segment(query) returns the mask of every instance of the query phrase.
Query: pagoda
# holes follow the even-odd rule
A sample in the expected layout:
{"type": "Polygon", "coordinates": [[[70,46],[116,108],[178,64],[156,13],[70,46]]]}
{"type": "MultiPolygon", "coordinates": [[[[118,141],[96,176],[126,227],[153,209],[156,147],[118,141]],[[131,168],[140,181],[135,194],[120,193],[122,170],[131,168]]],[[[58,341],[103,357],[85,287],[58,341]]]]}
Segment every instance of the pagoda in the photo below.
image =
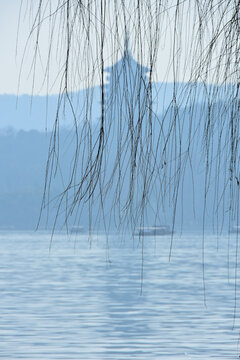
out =
{"type": "Polygon", "coordinates": [[[149,73],[150,69],[140,64],[134,60],[129,47],[129,38],[126,32],[124,46],[124,50],[122,58],[113,65],[104,69],[107,74],[107,82],[104,86],[105,98],[105,114],[115,119],[115,121],[124,118],[126,120],[132,121],[133,127],[140,117],[145,116],[147,105],[149,100],[147,95],[149,86],[149,79],[146,73],[149,73]]]}

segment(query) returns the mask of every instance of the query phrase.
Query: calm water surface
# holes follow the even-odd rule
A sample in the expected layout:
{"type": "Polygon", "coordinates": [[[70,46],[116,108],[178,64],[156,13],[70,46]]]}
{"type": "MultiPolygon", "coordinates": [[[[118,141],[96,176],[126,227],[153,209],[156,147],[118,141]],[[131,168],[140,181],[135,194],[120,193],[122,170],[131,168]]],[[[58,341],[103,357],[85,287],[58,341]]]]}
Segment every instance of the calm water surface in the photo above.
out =
{"type": "Polygon", "coordinates": [[[0,239],[0,359],[92,359],[96,360],[149,359],[237,359],[240,353],[238,347],[240,303],[237,302],[236,322],[233,330],[235,274],[235,238],[205,236],[205,284],[206,306],[204,305],[203,286],[202,235],[183,235],[174,237],[172,256],[169,263],[169,250],[171,238],[167,237],[144,238],[144,250],[137,240],[133,241],[130,236],[109,236],[109,250],[106,249],[106,237],[102,235],[93,235],[91,249],[87,236],[82,235],[75,238],[62,234],[56,235],[49,253],[50,234],[45,233],[13,233],[0,232],[0,239]],[[228,241],[230,255],[228,260],[228,241]],[[141,278],[143,264],[143,281],[141,278]]]}

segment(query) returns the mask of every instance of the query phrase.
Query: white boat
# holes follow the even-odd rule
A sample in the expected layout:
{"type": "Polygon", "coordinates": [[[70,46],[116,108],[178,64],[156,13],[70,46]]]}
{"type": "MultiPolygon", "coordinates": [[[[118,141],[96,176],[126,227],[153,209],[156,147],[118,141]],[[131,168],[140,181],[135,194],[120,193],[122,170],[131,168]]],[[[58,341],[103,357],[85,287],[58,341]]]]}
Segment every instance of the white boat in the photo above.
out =
{"type": "Polygon", "coordinates": [[[174,234],[173,233],[168,225],[163,225],[161,226],[144,227],[140,227],[137,232],[137,235],[142,236],[161,236],[174,234]]]}
{"type": "Polygon", "coordinates": [[[230,232],[232,233],[236,233],[240,234],[240,226],[239,225],[237,226],[233,226],[230,232]]]}
{"type": "Polygon", "coordinates": [[[84,233],[85,231],[84,227],[82,226],[74,226],[71,228],[71,232],[74,233],[84,233]]]}

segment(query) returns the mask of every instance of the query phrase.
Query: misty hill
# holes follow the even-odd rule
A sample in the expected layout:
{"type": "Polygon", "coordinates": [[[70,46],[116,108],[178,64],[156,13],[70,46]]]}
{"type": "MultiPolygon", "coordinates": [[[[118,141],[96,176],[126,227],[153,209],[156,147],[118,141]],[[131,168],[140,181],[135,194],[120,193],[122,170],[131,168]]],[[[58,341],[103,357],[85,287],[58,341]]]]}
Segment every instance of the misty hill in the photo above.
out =
{"type": "MultiPolygon", "coordinates": [[[[0,95],[0,130],[10,128],[16,131],[24,130],[25,131],[35,130],[42,131],[51,131],[56,117],[56,112],[59,105],[59,123],[61,128],[72,129],[74,122],[71,107],[68,102],[64,102],[64,97],[60,98],[56,95],[42,96],[38,96],[22,95],[18,96],[5,94],[7,95],[0,95]]],[[[161,114],[168,108],[172,101],[174,88],[176,91],[176,99],[181,107],[184,107],[189,99],[189,94],[193,93],[193,101],[200,104],[206,91],[206,87],[202,84],[198,84],[196,90],[196,84],[191,84],[179,83],[174,85],[173,83],[153,83],[152,88],[153,112],[157,114],[161,114]]],[[[76,117],[79,125],[83,122],[86,117],[91,118],[94,122],[99,118],[101,102],[101,88],[97,85],[96,87],[79,91],[71,94],[71,100],[72,104],[76,110],[76,117]]],[[[214,90],[218,95],[218,100],[221,100],[221,87],[214,90]]]]}
{"type": "Polygon", "coordinates": [[[15,228],[32,229],[36,226],[40,208],[45,170],[45,165],[47,156],[48,142],[48,137],[42,133],[35,131],[21,131],[17,133],[13,132],[1,133],[0,138],[0,166],[1,170],[0,185],[0,228],[15,228]]]}
{"type": "MultiPolygon", "coordinates": [[[[39,217],[44,187],[45,172],[51,134],[34,130],[28,131],[9,131],[0,132],[0,167],[1,171],[0,184],[0,228],[35,229],[39,217]]],[[[206,112],[205,115],[200,105],[192,117],[191,111],[180,110],[179,115],[180,122],[184,122],[182,140],[183,151],[189,140],[188,128],[191,123],[194,130],[195,144],[191,154],[191,164],[186,162],[185,171],[179,191],[178,198],[178,205],[176,215],[176,228],[193,229],[201,229],[204,204],[205,166],[205,161],[202,143],[206,112]]],[[[52,173],[52,184],[49,200],[49,206],[44,209],[40,227],[44,228],[48,216],[48,227],[52,226],[57,210],[58,203],[57,198],[64,190],[68,184],[73,165],[73,158],[76,148],[74,131],[62,129],[59,134],[60,147],[58,171],[52,173]]],[[[210,183],[206,208],[206,222],[208,227],[212,226],[214,217],[213,210],[213,205],[216,198],[215,180],[217,177],[220,187],[223,186],[225,169],[217,169],[214,164],[209,181],[210,183]]],[[[118,146],[116,136],[112,135],[111,144],[104,163],[105,178],[110,180],[118,146]]],[[[82,211],[77,208],[69,218],[69,227],[79,220],[80,224],[87,227],[89,223],[89,209],[87,204],[82,211]]],[[[105,215],[110,228],[114,228],[116,224],[113,215],[109,216],[112,210],[112,204],[114,187],[109,190],[104,198],[105,215]]],[[[154,189],[151,193],[147,207],[149,225],[154,222],[157,197],[160,193],[160,189],[154,189]]],[[[171,223],[173,208],[172,200],[167,196],[164,211],[160,210],[162,222],[171,223]]],[[[97,188],[93,209],[93,224],[98,215],[99,207],[99,192],[97,188]]],[[[83,157],[83,150],[80,150],[78,169],[76,173],[75,185],[81,178],[81,164],[83,157]]],[[[162,130],[163,119],[160,115],[154,126],[154,134],[159,134],[162,130]]],[[[129,179],[127,175],[123,183],[122,194],[127,197],[129,189],[129,179]]],[[[64,224],[65,213],[64,204],[60,210],[58,227],[64,224]]],[[[211,147],[212,160],[216,154],[218,142],[213,140],[211,147]]],[[[68,200],[70,204],[76,190],[73,185],[68,200]]],[[[171,117],[170,111],[168,117],[164,120],[167,128],[169,125],[171,117]]],[[[129,153],[126,149],[126,161],[129,153]]],[[[169,191],[168,184],[166,184],[166,191],[169,191]]],[[[126,170],[128,172],[128,165],[124,165],[126,170]]],[[[83,131],[80,126],[79,135],[83,131]]],[[[216,106],[221,107],[221,102],[216,106]]],[[[138,186],[142,186],[140,181],[138,186]]],[[[102,228],[103,224],[98,225],[102,228]]]]}

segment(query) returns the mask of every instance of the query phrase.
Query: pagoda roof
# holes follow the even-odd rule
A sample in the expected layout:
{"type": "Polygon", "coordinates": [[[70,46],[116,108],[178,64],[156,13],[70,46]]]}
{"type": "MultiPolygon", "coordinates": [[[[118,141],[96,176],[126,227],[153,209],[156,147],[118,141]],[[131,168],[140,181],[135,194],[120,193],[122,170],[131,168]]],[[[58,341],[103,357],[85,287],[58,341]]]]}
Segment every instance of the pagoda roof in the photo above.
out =
{"type": "Polygon", "coordinates": [[[124,52],[123,57],[114,64],[111,66],[105,68],[104,71],[109,72],[119,71],[123,68],[127,66],[128,67],[132,70],[134,69],[141,70],[142,73],[145,73],[150,71],[150,68],[144,66],[137,62],[133,57],[129,48],[129,40],[127,35],[126,35],[124,48],[124,52]]]}

